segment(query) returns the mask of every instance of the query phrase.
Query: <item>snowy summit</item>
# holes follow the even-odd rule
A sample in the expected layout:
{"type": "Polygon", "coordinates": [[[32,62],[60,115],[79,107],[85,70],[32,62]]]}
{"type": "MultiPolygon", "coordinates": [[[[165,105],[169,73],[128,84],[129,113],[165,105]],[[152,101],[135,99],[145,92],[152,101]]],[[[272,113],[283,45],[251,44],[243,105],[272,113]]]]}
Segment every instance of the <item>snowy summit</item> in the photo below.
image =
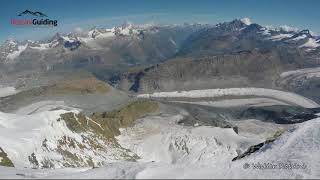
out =
{"type": "Polygon", "coordinates": [[[249,17],[245,17],[240,20],[245,24],[248,25],[252,24],[251,19],[247,18],[249,17]]]}

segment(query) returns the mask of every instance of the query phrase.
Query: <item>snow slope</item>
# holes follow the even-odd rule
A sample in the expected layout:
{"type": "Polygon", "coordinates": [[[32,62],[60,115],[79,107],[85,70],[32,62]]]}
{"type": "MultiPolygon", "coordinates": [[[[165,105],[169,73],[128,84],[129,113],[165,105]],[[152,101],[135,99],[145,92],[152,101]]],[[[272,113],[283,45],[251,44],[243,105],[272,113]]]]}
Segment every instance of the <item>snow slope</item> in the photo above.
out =
{"type": "MultiPolygon", "coordinates": [[[[320,157],[319,153],[320,147],[320,119],[316,119],[300,124],[285,133],[277,140],[273,143],[264,147],[259,151],[246,158],[232,162],[229,158],[232,157],[235,146],[233,145],[249,141],[227,130],[222,135],[220,130],[207,127],[197,127],[183,135],[187,141],[187,148],[191,147],[190,152],[184,160],[177,163],[163,161],[146,164],[136,163],[129,168],[124,168],[122,175],[127,173],[136,178],[193,178],[319,178],[320,157]],[[262,164],[269,163],[273,165],[274,169],[263,169],[263,165],[259,168],[258,163],[262,164]],[[138,165],[138,167],[145,166],[143,169],[137,168],[129,173],[128,171],[138,165]],[[199,159],[193,159],[195,152],[199,152],[199,159]],[[193,145],[191,142],[192,136],[198,140],[193,145]],[[207,142],[206,146],[200,146],[203,141],[207,142]],[[301,166],[296,166],[290,169],[290,165],[296,164],[301,166]],[[210,139],[216,138],[216,143],[211,142],[210,139]],[[287,168],[281,165],[288,165],[287,168]],[[249,163],[249,167],[244,165],[249,163]]],[[[164,142],[170,142],[170,135],[162,134],[164,141],[154,141],[160,139],[153,139],[153,146],[151,150],[159,148],[163,150],[166,146],[169,151],[171,146],[164,142]]],[[[109,177],[117,178],[121,177],[114,170],[108,173],[109,167],[104,167],[105,171],[100,170],[101,173],[105,173],[109,177]]],[[[123,168],[123,165],[113,164],[113,168],[116,167],[123,168]]],[[[90,174],[94,177],[97,176],[95,170],[90,174]]],[[[155,122],[153,119],[149,122],[155,122]]],[[[174,131],[170,133],[176,134],[174,131]]]]}
{"type": "Polygon", "coordinates": [[[0,112],[0,147],[7,153],[9,158],[13,161],[14,165],[20,167],[29,167],[30,165],[28,158],[32,153],[36,152],[37,158],[43,158],[44,153],[41,149],[37,154],[37,148],[41,147],[44,139],[54,140],[64,135],[69,135],[74,136],[71,131],[67,128],[65,124],[60,122],[55,121],[60,118],[60,114],[68,112],[64,110],[58,110],[56,111],[46,111],[42,112],[32,115],[23,115],[9,114],[0,112]]]}
{"type": "Polygon", "coordinates": [[[309,99],[294,93],[271,89],[257,88],[227,88],[225,89],[214,89],[196,90],[186,91],[162,92],[158,92],[151,94],[142,94],[138,95],[138,98],[204,98],[213,97],[234,96],[252,96],[267,97],[272,98],[286,102],[292,104],[308,108],[320,107],[317,103],[309,99]]]}
{"type": "Polygon", "coordinates": [[[133,127],[122,131],[123,133],[119,138],[122,144],[133,147],[144,146],[140,150],[137,147],[136,151],[145,156],[138,162],[124,162],[110,163],[100,168],[90,169],[77,169],[37,170],[17,168],[10,168],[0,167],[0,178],[18,178],[25,177],[29,178],[33,177],[40,178],[155,178],[159,179],[164,178],[251,178],[257,179],[264,178],[320,178],[320,157],[319,153],[320,147],[320,118],[312,120],[296,125],[285,133],[278,139],[255,153],[240,160],[232,161],[230,158],[237,154],[236,149],[240,147],[244,147],[254,142],[253,138],[245,138],[236,134],[231,129],[223,129],[207,127],[195,127],[188,129],[171,124],[181,117],[177,116],[168,116],[144,118],[133,127]]]}
{"type": "Polygon", "coordinates": [[[309,48],[318,48],[316,47],[320,46],[320,44],[318,44],[316,40],[312,38],[309,38],[307,42],[304,44],[298,47],[300,47],[300,48],[304,47],[309,48]]]}
{"type": "Polygon", "coordinates": [[[50,43],[42,43],[40,44],[39,45],[39,46],[30,47],[31,49],[40,50],[41,51],[42,50],[46,50],[50,48],[50,43]]]}
{"type": "Polygon", "coordinates": [[[77,108],[66,106],[64,102],[65,101],[40,101],[21,108],[14,112],[16,114],[24,115],[28,115],[36,113],[45,111],[49,111],[53,110],[62,109],[71,111],[72,110],[76,110],[80,112],[82,110],[77,108]]]}
{"type": "Polygon", "coordinates": [[[226,129],[215,127],[189,127],[177,125],[177,122],[183,118],[181,115],[172,116],[168,115],[164,115],[160,116],[150,116],[139,120],[134,127],[121,130],[121,135],[116,138],[123,147],[130,149],[141,157],[140,162],[148,162],[152,161],[157,162],[162,162],[172,164],[186,164],[186,165],[195,163],[208,164],[212,164],[230,160],[237,155],[237,151],[244,151],[251,145],[256,144],[262,140],[258,138],[248,138],[237,135],[232,128],[226,129]],[[223,156],[223,159],[218,158],[223,156]],[[215,162],[212,161],[214,158],[215,162]]]}
{"type": "Polygon", "coordinates": [[[22,45],[18,46],[18,50],[14,51],[7,55],[7,60],[12,60],[16,58],[27,48],[28,44],[24,45],[22,45]]]}
{"type": "Polygon", "coordinates": [[[293,41],[298,41],[306,38],[308,37],[304,34],[301,35],[296,37],[292,39],[289,39],[293,41]]]}
{"type": "Polygon", "coordinates": [[[252,24],[251,20],[249,18],[245,17],[246,18],[242,18],[241,20],[244,24],[248,25],[252,24]]]}
{"type": "Polygon", "coordinates": [[[277,34],[279,35],[275,35],[268,38],[269,39],[275,41],[279,41],[283,39],[292,37],[294,35],[292,34],[277,34]]]}
{"type": "MultiPolygon", "coordinates": [[[[76,123],[73,127],[81,124],[77,115],[79,111],[75,109],[65,110],[63,104],[48,102],[41,102],[37,104],[32,104],[18,111],[19,114],[11,114],[0,112],[0,147],[7,153],[8,157],[13,163],[15,167],[44,168],[83,167],[98,166],[105,162],[114,162],[120,159],[125,159],[131,155],[124,149],[118,146],[89,130],[76,131],[68,126],[67,121],[60,115],[68,113],[74,118],[76,123]],[[54,107],[59,107],[58,109],[54,107]]],[[[86,125],[93,124],[101,126],[86,116],[87,121],[86,125]]]]}
{"type": "Polygon", "coordinates": [[[0,85],[0,98],[3,97],[9,96],[15,94],[19,92],[13,87],[1,87],[0,85]]]}

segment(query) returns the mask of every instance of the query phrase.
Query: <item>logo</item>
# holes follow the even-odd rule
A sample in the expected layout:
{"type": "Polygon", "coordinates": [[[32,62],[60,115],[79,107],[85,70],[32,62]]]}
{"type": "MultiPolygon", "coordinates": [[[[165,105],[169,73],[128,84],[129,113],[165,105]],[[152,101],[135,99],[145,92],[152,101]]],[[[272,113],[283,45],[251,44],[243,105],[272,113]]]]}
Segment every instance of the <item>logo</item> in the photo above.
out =
{"type": "Polygon", "coordinates": [[[248,169],[250,168],[254,170],[268,170],[272,169],[283,170],[289,170],[306,169],[307,167],[307,166],[304,162],[300,162],[296,161],[297,162],[287,161],[283,161],[285,162],[278,161],[280,162],[253,162],[249,164],[250,163],[244,163],[243,165],[243,169],[248,169]]]}
{"type": "Polygon", "coordinates": [[[21,16],[30,14],[35,16],[44,17],[49,17],[43,13],[38,11],[34,12],[27,10],[25,10],[25,11],[19,14],[18,16],[21,16]]]}
{"type": "Polygon", "coordinates": [[[12,18],[11,21],[11,25],[18,27],[54,27],[58,26],[58,20],[51,19],[45,14],[39,11],[34,11],[26,10],[16,15],[20,18],[12,18]],[[32,18],[32,17],[36,17],[37,18],[32,18]]]}

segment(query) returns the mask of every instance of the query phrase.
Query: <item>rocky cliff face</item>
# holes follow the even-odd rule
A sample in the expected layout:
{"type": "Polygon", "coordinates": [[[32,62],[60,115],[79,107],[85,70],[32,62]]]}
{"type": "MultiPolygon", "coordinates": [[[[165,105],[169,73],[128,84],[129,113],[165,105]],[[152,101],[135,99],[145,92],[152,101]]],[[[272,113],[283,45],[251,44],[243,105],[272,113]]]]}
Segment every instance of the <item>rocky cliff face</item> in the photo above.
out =
{"type": "Polygon", "coordinates": [[[8,157],[6,152],[5,154],[5,152],[0,146],[0,166],[14,167],[14,165],[10,159],[8,157]]]}
{"type": "Polygon", "coordinates": [[[225,55],[210,56],[199,58],[178,58],[159,64],[145,68],[141,70],[135,70],[119,76],[115,76],[110,79],[110,83],[121,89],[134,92],[147,92],[162,91],[183,90],[213,88],[244,87],[250,86],[257,87],[277,88],[275,82],[283,71],[290,69],[295,69],[308,66],[309,62],[304,59],[304,55],[297,50],[277,48],[272,50],[264,51],[256,50],[239,52],[225,55]]]}
{"type": "Polygon", "coordinates": [[[237,19],[230,22],[220,23],[212,27],[204,27],[193,33],[183,42],[175,55],[175,58],[167,59],[167,62],[127,71],[127,73],[118,73],[109,78],[109,82],[115,86],[121,89],[133,92],[148,92],[161,91],[184,90],[210,88],[249,87],[284,88],[278,84],[276,82],[282,72],[292,70],[309,67],[319,66],[318,56],[320,44],[317,43],[317,37],[312,36],[309,30],[302,30],[302,31],[283,28],[275,29],[264,27],[255,23],[250,24],[237,19]]]}

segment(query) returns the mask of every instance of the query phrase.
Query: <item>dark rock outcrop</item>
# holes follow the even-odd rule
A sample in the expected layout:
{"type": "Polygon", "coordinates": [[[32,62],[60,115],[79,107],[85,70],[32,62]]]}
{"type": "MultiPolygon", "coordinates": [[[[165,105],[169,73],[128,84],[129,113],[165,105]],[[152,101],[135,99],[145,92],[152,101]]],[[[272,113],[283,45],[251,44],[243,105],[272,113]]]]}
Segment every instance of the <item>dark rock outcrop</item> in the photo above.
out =
{"type": "Polygon", "coordinates": [[[9,159],[7,155],[1,147],[0,148],[0,166],[14,167],[14,165],[10,159],[9,159]]]}
{"type": "Polygon", "coordinates": [[[273,136],[269,138],[265,141],[256,145],[251,146],[243,153],[232,159],[232,161],[233,161],[244,158],[245,157],[251,155],[251,154],[256,152],[260,150],[260,149],[266,145],[271,143],[275,141],[276,139],[282,135],[283,131],[277,131],[273,136]]]}

